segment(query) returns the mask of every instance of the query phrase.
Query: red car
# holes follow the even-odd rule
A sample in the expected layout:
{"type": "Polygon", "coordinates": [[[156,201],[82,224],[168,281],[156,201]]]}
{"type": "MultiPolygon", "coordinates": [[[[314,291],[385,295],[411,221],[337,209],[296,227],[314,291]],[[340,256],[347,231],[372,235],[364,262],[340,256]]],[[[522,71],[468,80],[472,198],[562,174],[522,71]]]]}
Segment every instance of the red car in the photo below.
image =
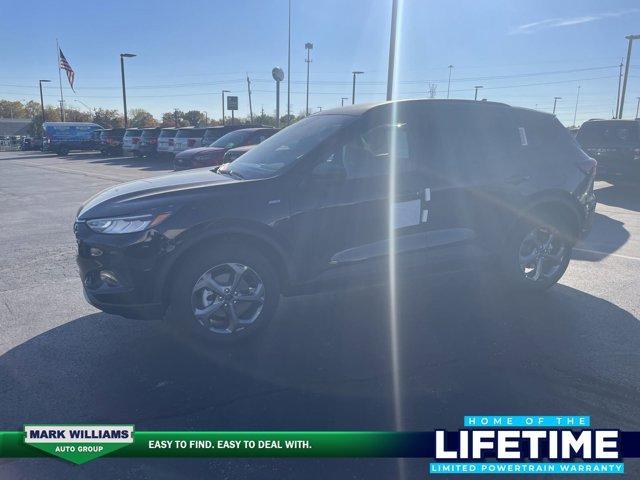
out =
{"type": "Polygon", "coordinates": [[[184,151],[177,154],[174,159],[174,170],[181,170],[209,166],[215,166],[224,163],[223,159],[226,152],[231,149],[248,145],[256,145],[278,132],[278,128],[264,127],[262,128],[250,128],[233,131],[223,136],[207,147],[195,148],[184,151]]]}

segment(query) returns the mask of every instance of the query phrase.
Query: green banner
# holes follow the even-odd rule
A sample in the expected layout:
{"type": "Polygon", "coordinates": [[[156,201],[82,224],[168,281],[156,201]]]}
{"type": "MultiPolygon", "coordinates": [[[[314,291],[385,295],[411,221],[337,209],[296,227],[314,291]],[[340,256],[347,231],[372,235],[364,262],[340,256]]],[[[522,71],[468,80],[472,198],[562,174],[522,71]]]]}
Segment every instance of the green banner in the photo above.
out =
{"type": "Polygon", "coordinates": [[[377,457],[422,456],[425,445],[421,445],[413,455],[407,455],[408,451],[417,446],[414,439],[407,438],[407,433],[389,432],[289,432],[285,431],[257,432],[195,432],[181,431],[161,432],[135,431],[126,443],[98,437],[99,433],[124,428],[107,426],[81,427],[87,433],[81,442],[76,442],[78,433],[72,426],[37,426],[40,432],[49,429],[52,437],[65,434],[64,438],[28,438],[31,426],[25,426],[25,432],[0,432],[0,458],[19,458],[26,457],[55,456],[77,463],[82,463],[101,456],[116,457],[331,457],[377,457]],[[70,436],[71,431],[75,434],[75,439],[70,436]],[[54,433],[57,429],[63,432],[54,433]]]}

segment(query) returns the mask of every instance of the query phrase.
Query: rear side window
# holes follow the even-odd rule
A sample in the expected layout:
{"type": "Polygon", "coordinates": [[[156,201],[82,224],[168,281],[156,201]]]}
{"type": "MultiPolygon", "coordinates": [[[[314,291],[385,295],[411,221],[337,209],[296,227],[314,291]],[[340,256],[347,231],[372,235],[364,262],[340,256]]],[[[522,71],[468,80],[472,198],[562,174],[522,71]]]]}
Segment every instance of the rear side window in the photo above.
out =
{"type": "Polygon", "coordinates": [[[515,122],[520,130],[524,131],[526,138],[526,144],[520,142],[518,153],[528,162],[557,161],[559,157],[575,154],[576,148],[575,140],[564,126],[554,117],[549,115],[523,110],[515,109],[513,113],[515,122]]]}
{"type": "Polygon", "coordinates": [[[438,179],[444,183],[453,183],[461,181],[468,183],[501,174],[511,170],[517,159],[514,154],[517,146],[521,144],[521,133],[511,120],[510,110],[502,106],[482,105],[434,105],[423,109],[417,115],[421,116],[419,139],[421,163],[431,178],[438,179]]]}

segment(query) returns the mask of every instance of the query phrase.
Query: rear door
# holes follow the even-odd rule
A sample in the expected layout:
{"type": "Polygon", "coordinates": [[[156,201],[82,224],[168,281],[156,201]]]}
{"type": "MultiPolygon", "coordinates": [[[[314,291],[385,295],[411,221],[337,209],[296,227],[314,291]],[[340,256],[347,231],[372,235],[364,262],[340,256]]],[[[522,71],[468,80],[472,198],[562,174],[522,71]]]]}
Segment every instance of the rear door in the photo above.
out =
{"type": "Polygon", "coordinates": [[[429,264],[436,269],[440,266],[445,269],[464,267],[469,260],[484,255],[495,247],[512,211],[520,201],[519,186],[528,180],[517,155],[518,129],[511,118],[510,109],[500,105],[452,104],[440,104],[426,108],[421,112],[420,135],[421,164],[427,178],[424,219],[427,236],[429,264]]]}

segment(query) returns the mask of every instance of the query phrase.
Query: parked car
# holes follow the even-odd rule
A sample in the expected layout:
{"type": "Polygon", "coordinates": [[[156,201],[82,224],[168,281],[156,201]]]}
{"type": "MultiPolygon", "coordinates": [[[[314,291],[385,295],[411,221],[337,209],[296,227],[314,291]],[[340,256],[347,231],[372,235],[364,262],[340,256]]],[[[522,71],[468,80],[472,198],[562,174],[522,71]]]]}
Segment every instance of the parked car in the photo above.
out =
{"type": "Polygon", "coordinates": [[[42,138],[36,138],[26,137],[22,139],[21,150],[25,151],[40,150],[42,149],[42,138]]]}
{"type": "Polygon", "coordinates": [[[234,148],[229,150],[224,154],[223,161],[225,163],[229,163],[233,161],[256,146],[257,145],[245,145],[245,146],[234,148]]]}
{"type": "Polygon", "coordinates": [[[201,147],[209,146],[223,136],[230,132],[237,130],[248,128],[258,128],[263,127],[263,125],[255,124],[235,124],[231,125],[224,125],[209,127],[207,127],[205,133],[203,137],[201,147]]]}
{"type": "Polygon", "coordinates": [[[71,150],[93,150],[97,148],[93,139],[93,131],[103,129],[100,125],[84,122],[43,122],[43,151],[51,151],[63,156],[68,154],[71,150]]]}
{"type": "Polygon", "coordinates": [[[143,130],[136,128],[130,128],[126,130],[123,139],[122,147],[123,155],[128,156],[138,156],[139,154],[140,138],[143,130]]]}
{"type": "Polygon", "coordinates": [[[222,164],[224,155],[228,150],[242,146],[259,144],[279,131],[271,127],[262,127],[260,128],[247,128],[230,132],[225,135],[207,147],[203,147],[190,149],[177,154],[174,158],[174,170],[180,170],[208,166],[213,166],[222,164]]]}
{"type": "Polygon", "coordinates": [[[141,156],[155,156],[157,153],[157,144],[161,129],[159,128],[144,128],[142,132],[139,143],[138,154],[141,156]]]}
{"type": "Polygon", "coordinates": [[[205,132],[204,128],[185,127],[178,130],[174,139],[174,146],[173,153],[176,154],[185,150],[200,147],[202,144],[202,139],[205,132]]]}
{"type": "Polygon", "coordinates": [[[163,128],[160,133],[157,143],[157,153],[164,156],[173,155],[174,141],[177,132],[177,128],[163,128]]]}
{"type": "Polygon", "coordinates": [[[123,139],[125,132],[125,128],[114,128],[110,129],[102,129],[100,136],[100,150],[103,155],[118,155],[122,154],[123,139]]]}
{"type": "Polygon", "coordinates": [[[81,278],[88,301],[101,310],[134,318],[167,318],[192,334],[194,341],[230,341],[255,333],[266,325],[275,312],[280,296],[351,285],[360,287],[388,279],[389,254],[394,255],[396,275],[406,281],[429,274],[479,268],[499,274],[509,288],[535,292],[555,285],[567,268],[574,243],[589,231],[595,206],[593,190],[596,162],[585,154],[553,115],[498,103],[455,100],[412,100],[350,106],[315,114],[284,129],[216,172],[205,168],[121,184],[92,197],[79,211],[75,224],[81,278]]]}
{"type": "Polygon", "coordinates": [[[590,120],[583,123],[576,136],[576,140],[588,154],[598,160],[600,174],[607,176],[640,176],[640,120],[619,120],[590,120]]]}

